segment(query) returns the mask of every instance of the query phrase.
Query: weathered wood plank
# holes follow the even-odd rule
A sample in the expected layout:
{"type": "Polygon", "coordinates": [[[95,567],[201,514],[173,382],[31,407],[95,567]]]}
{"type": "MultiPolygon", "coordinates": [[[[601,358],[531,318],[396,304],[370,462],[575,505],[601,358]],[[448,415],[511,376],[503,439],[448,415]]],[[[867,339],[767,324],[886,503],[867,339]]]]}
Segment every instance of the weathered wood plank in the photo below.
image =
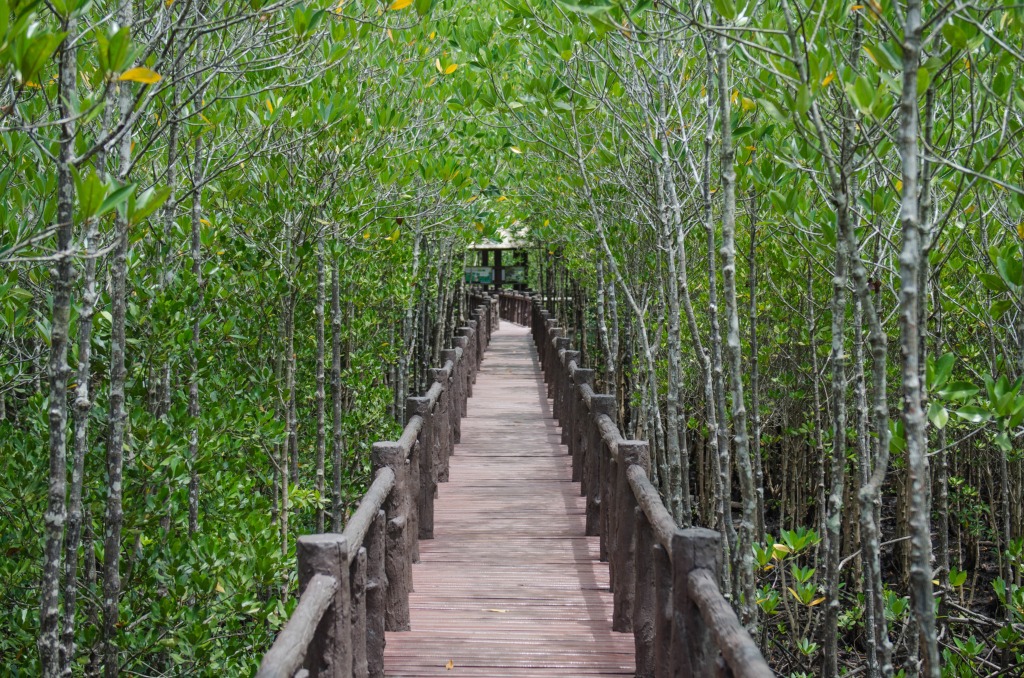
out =
{"type": "Polygon", "coordinates": [[[543,676],[627,676],[634,671],[634,637],[611,631],[612,602],[607,564],[601,562],[598,538],[586,536],[586,499],[572,479],[572,460],[552,413],[529,330],[504,322],[493,337],[477,377],[449,470],[449,482],[441,486],[434,508],[434,540],[420,542],[421,561],[413,567],[417,590],[409,597],[411,632],[388,633],[384,667],[387,677],[457,676],[524,678],[543,676]]]}

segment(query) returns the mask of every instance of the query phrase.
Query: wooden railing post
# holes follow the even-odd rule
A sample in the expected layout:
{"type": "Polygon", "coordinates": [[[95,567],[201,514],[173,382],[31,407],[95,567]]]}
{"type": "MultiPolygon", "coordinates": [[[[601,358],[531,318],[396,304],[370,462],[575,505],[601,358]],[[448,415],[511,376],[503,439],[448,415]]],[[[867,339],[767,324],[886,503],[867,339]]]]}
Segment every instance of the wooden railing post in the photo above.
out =
{"type": "Polygon", "coordinates": [[[594,377],[594,370],[581,368],[578,367],[572,375],[573,383],[573,390],[571,418],[573,423],[573,429],[570,441],[570,451],[573,456],[573,482],[581,482],[581,494],[586,495],[587,490],[584,472],[584,459],[588,436],[588,429],[591,423],[588,408],[583,395],[584,386],[592,388],[594,377]]]}
{"type": "Polygon", "coordinates": [[[454,444],[461,442],[461,409],[458,373],[459,354],[456,348],[442,350],[441,355],[446,364],[450,362],[451,368],[445,386],[446,410],[448,420],[447,425],[448,434],[441,467],[438,474],[439,482],[447,482],[449,478],[450,466],[450,458],[454,453],[454,444]]]}
{"type": "Polygon", "coordinates": [[[627,468],[638,464],[648,474],[650,466],[648,442],[644,441],[624,440],[618,443],[615,485],[613,490],[615,498],[615,512],[610,563],[614,573],[612,631],[627,632],[632,630],[636,580],[636,569],[635,557],[636,549],[635,514],[637,503],[627,477],[627,468]]]}
{"type": "MultiPolygon", "coordinates": [[[[616,399],[614,395],[596,394],[591,398],[590,413],[591,417],[587,424],[589,439],[587,446],[587,456],[584,462],[584,476],[586,480],[587,491],[586,514],[586,535],[591,536],[600,535],[604,524],[602,504],[603,476],[603,468],[606,463],[603,439],[597,421],[599,416],[604,415],[614,418],[616,407],[616,399]]],[[[606,546],[602,537],[601,544],[602,560],[606,560],[606,546]]]]}
{"type": "Polygon", "coordinates": [[[439,385],[440,391],[437,396],[433,413],[434,425],[434,443],[433,447],[434,457],[433,462],[435,483],[439,480],[440,475],[447,465],[447,459],[451,445],[450,404],[450,370],[454,369],[453,365],[449,366],[446,360],[444,367],[432,368],[427,371],[433,383],[439,385]]]}
{"type": "MultiPolygon", "coordinates": [[[[465,417],[467,414],[468,399],[471,395],[471,390],[469,374],[469,337],[466,335],[459,335],[452,340],[456,350],[461,352],[462,359],[458,361],[458,373],[459,413],[460,417],[465,417]]],[[[461,427],[459,427],[456,442],[461,442],[461,427]]],[[[470,328],[460,328],[459,331],[466,330],[470,328]]]]}
{"type": "Polygon", "coordinates": [[[659,605],[657,598],[654,559],[656,555],[654,549],[656,543],[651,525],[643,510],[637,506],[634,512],[634,528],[636,536],[635,569],[636,578],[633,617],[633,629],[635,644],[635,659],[636,669],[635,678],[655,678],[655,658],[656,619],[659,605]]]}
{"type": "MultiPolygon", "coordinates": [[[[569,350],[570,340],[564,339],[564,350],[560,351],[561,382],[560,389],[559,417],[563,422],[561,434],[561,443],[568,446],[572,436],[573,428],[573,403],[576,393],[571,374],[570,365],[579,359],[580,352],[569,350]]],[[[572,454],[571,446],[568,453],[572,454]]],[[[579,478],[573,478],[574,482],[579,478]]]]}
{"type": "Polygon", "coordinates": [[[379,509],[366,536],[367,566],[366,607],[367,611],[366,644],[366,653],[369,678],[384,678],[385,619],[387,603],[386,598],[385,547],[386,513],[379,509]]]}
{"type": "Polygon", "coordinates": [[[673,632],[673,614],[672,565],[669,554],[660,543],[655,543],[652,548],[652,555],[654,570],[655,598],[655,616],[654,661],[656,678],[673,678],[672,660],[673,632]]]}
{"type": "Polygon", "coordinates": [[[435,424],[430,399],[425,397],[407,397],[406,411],[409,418],[415,415],[421,416],[423,421],[410,463],[410,473],[419,478],[416,496],[418,511],[417,539],[433,539],[434,519],[434,502],[436,494],[436,478],[434,466],[435,424]]]}
{"type": "Polygon", "coordinates": [[[367,649],[367,614],[366,597],[367,575],[367,548],[361,547],[357,553],[355,562],[352,568],[352,591],[351,598],[352,620],[351,624],[352,670],[353,678],[368,678],[367,649]]]}
{"type": "Polygon", "coordinates": [[[689,577],[692,572],[699,569],[707,570],[718,584],[719,579],[721,548],[721,535],[715,531],[703,528],[678,529],[673,536],[672,548],[673,582],[673,644],[672,663],[679,671],[679,678],[704,678],[716,675],[718,651],[695,603],[689,594],[689,577]]]}
{"type": "Polygon", "coordinates": [[[391,468],[395,475],[395,484],[384,505],[387,520],[386,527],[385,569],[386,581],[385,627],[387,631],[408,631],[410,627],[409,595],[412,584],[412,554],[407,533],[412,500],[409,494],[408,465],[401,447],[397,442],[377,442],[372,447],[373,472],[385,467],[391,468]]]}
{"type": "Polygon", "coordinates": [[[338,583],[332,604],[324,614],[309,645],[303,666],[308,670],[311,678],[347,678],[351,677],[352,661],[351,634],[351,595],[349,571],[349,550],[347,542],[341,534],[330,534],[302,535],[297,541],[296,548],[300,596],[315,575],[326,575],[335,579],[338,583]]]}

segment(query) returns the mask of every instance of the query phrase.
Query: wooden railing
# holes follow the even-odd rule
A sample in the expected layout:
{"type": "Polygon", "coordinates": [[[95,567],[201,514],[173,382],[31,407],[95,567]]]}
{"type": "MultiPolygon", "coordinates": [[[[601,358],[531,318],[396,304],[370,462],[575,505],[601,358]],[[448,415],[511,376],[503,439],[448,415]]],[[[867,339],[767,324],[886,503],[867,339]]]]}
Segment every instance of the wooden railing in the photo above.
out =
{"type": "Polygon", "coordinates": [[[374,480],[341,534],[318,534],[299,537],[296,548],[300,597],[297,607],[261,663],[257,678],[383,678],[384,633],[410,630],[409,595],[412,588],[412,563],[419,560],[418,540],[433,538],[434,500],[438,483],[447,481],[450,455],[461,434],[460,425],[482,357],[498,324],[498,302],[488,297],[473,297],[473,319],[457,330],[450,349],[442,352],[443,366],[432,370],[433,383],[424,396],[408,398],[407,423],[398,441],[374,443],[372,453],[374,480]]]}
{"type": "Polygon", "coordinates": [[[570,349],[570,341],[534,296],[502,292],[500,306],[502,318],[518,323],[527,311],[556,417],[562,425],[562,440],[572,456],[573,481],[579,481],[586,500],[586,534],[600,536],[600,558],[609,562],[613,599],[613,630],[635,634],[636,678],[731,676],[735,678],[767,678],[774,675],[754,642],[719,589],[721,534],[706,528],[679,529],[649,478],[651,463],[648,442],[624,439],[616,426],[616,398],[593,391],[594,371],[578,365],[579,353],[570,349]]]}

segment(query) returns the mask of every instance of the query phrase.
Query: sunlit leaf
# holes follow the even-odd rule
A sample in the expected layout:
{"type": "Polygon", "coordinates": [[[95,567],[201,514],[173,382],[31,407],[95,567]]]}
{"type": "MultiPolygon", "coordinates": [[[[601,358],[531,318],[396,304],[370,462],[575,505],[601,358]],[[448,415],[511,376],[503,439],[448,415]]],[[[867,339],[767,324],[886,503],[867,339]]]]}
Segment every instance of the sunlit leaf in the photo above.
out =
{"type": "Polygon", "coordinates": [[[146,84],[155,84],[161,80],[162,76],[149,68],[141,67],[134,67],[122,73],[118,80],[136,82],[146,84]]]}

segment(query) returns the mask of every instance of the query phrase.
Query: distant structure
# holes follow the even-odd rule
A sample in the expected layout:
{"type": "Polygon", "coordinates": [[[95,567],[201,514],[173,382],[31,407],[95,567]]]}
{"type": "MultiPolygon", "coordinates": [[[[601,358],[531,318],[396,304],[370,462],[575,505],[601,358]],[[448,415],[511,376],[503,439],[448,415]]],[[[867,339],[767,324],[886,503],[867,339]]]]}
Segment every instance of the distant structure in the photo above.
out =
{"type": "Polygon", "coordinates": [[[492,290],[511,290],[522,291],[527,289],[529,277],[529,249],[520,232],[513,227],[509,229],[499,229],[497,239],[487,238],[468,247],[469,254],[465,271],[465,279],[467,283],[480,286],[492,290]]]}

